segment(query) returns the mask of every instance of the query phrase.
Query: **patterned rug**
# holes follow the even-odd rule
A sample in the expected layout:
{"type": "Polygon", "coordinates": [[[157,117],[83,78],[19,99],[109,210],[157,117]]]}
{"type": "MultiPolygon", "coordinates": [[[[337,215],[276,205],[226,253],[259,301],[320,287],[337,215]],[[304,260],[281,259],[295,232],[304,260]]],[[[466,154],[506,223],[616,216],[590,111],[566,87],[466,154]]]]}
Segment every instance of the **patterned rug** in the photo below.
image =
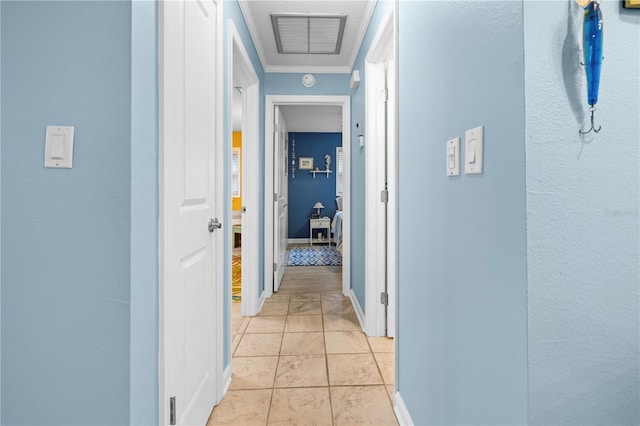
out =
{"type": "Polygon", "coordinates": [[[241,255],[232,255],[232,300],[237,302],[241,301],[241,255]]]}
{"type": "Polygon", "coordinates": [[[331,246],[319,246],[315,247],[307,246],[303,246],[299,247],[292,247],[289,251],[287,266],[342,266],[342,257],[341,253],[337,251],[335,247],[331,246]]]}

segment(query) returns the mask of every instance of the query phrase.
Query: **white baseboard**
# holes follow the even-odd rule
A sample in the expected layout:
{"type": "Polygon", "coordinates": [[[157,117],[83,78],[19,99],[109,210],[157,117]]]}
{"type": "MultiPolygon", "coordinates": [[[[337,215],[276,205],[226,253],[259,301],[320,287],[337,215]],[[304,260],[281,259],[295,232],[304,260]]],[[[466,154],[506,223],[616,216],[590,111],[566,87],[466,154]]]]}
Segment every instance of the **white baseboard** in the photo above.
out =
{"type": "Polygon", "coordinates": [[[352,288],[350,294],[350,299],[354,308],[354,310],[360,323],[362,330],[365,330],[364,326],[365,322],[365,318],[364,313],[352,288]]]}
{"type": "Polygon", "coordinates": [[[224,397],[229,389],[231,382],[232,369],[231,362],[230,362],[224,370],[223,375],[223,390],[220,401],[224,397]]]}
{"type": "Polygon", "coordinates": [[[289,239],[288,240],[288,244],[309,244],[309,238],[291,238],[289,239]]]}
{"type": "Polygon", "coordinates": [[[404,402],[401,396],[399,391],[396,391],[394,395],[394,411],[400,426],[413,426],[414,423],[404,402]]]}
{"type": "Polygon", "coordinates": [[[258,300],[257,309],[254,315],[251,316],[253,316],[258,315],[262,308],[266,300],[265,291],[263,290],[258,300]]]}

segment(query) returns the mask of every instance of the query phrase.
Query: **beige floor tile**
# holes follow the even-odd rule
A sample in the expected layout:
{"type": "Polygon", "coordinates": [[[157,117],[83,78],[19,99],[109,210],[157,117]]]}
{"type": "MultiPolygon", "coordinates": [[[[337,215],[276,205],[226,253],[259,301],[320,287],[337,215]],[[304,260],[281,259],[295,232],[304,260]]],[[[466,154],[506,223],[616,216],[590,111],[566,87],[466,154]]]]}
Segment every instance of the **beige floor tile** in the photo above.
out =
{"type": "Polygon", "coordinates": [[[288,313],[289,303],[265,303],[262,308],[259,314],[261,316],[287,315],[288,313]]]}
{"type": "Polygon", "coordinates": [[[206,425],[231,425],[235,426],[240,425],[255,426],[267,424],[267,418],[269,411],[272,393],[272,389],[263,389],[259,390],[229,390],[219,405],[214,408],[206,425]]]}
{"type": "Polygon", "coordinates": [[[376,425],[382,425],[386,426],[399,424],[396,419],[386,391],[383,386],[355,386],[353,387],[334,387],[330,388],[334,425],[338,426],[343,425],[367,425],[371,426],[376,425]]]}
{"type": "Polygon", "coordinates": [[[323,331],[322,316],[320,315],[297,315],[293,316],[288,316],[285,329],[285,332],[304,332],[323,331]]]}
{"type": "Polygon", "coordinates": [[[239,334],[245,333],[249,323],[251,321],[251,317],[242,317],[242,321],[240,327],[238,331],[238,335],[239,334]]]}
{"type": "Polygon", "coordinates": [[[310,294],[295,294],[291,295],[291,302],[299,302],[316,301],[321,301],[320,294],[316,293],[312,293],[310,294]]]}
{"type": "Polygon", "coordinates": [[[324,327],[324,331],[338,331],[357,330],[361,330],[361,327],[356,315],[355,313],[347,315],[323,315],[324,327]]]}
{"type": "Polygon", "coordinates": [[[268,425],[280,425],[284,426],[297,425],[332,425],[332,419],[329,390],[326,386],[319,388],[300,388],[274,389],[269,417],[268,421],[268,425]]]}
{"type": "Polygon", "coordinates": [[[318,315],[322,314],[320,301],[297,301],[291,300],[289,307],[289,315],[318,315]]]}
{"type": "Polygon", "coordinates": [[[242,334],[238,334],[234,336],[232,343],[232,350],[231,352],[233,357],[242,339],[243,335],[242,334]]]}
{"type": "Polygon", "coordinates": [[[324,294],[321,294],[321,299],[323,302],[326,301],[338,301],[349,300],[349,298],[348,298],[341,293],[328,293],[324,294]]]}
{"type": "Polygon", "coordinates": [[[394,392],[393,389],[393,385],[385,385],[386,390],[389,397],[390,401],[393,407],[393,396],[394,392]]]}
{"type": "Polygon", "coordinates": [[[303,387],[324,386],[328,386],[325,355],[302,355],[300,356],[281,356],[278,365],[274,387],[278,388],[287,387],[303,387]]]}
{"type": "Polygon", "coordinates": [[[380,370],[384,383],[391,386],[394,382],[394,369],[395,353],[374,353],[374,356],[380,370]]]}
{"type": "Polygon", "coordinates": [[[283,333],[285,323],[287,316],[265,316],[263,317],[253,317],[249,323],[245,332],[246,333],[283,333]]]}
{"type": "Polygon", "coordinates": [[[378,370],[373,354],[370,353],[366,354],[331,354],[327,355],[330,385],[332,386],[339,385],[382,385],[383,381],[378,370]]]}
{"type": "Polygon", "coordinates": [[[341,315],[354,314],[354,310],[350,300],[347,299],[339,301],[322,301],[322,313],[325,315],[341,315]]]}
{"type": "Polygon", "coordinates": [[[327,354],[364,353],[370,353],[370,348],[364,333],[360,331],[336,331],[334,332],[325,332],[326,350],[327,354]]]}
{"type": "Polygon", "coordinates": [[[265,299],[265,304],[268,303],[289,303],[290,299],[290,295],[280,294],[274,294],[270,297],[265,299]]]}
{"type": "Polygon", "coordinates": [[[372,350],[372,352],[394,352],[394,339],[387,337],[367,337],[372,350]]]}
{"type": "Polygon", "coordinates": [[[260,356],[279,355],[282,342],[282,338],[283,334],[247,334],[243,335],[242,339],[237,349],[234,354],[235,357],[260,356]]]}
{"type": "Polygon", "coordinates": [[[270,356],[268,357],[239,357],[233,359],[233,371],[230,389],[234,390],[241,389],[257,389],[272,388],[274,383],[274,379],[278,363],[278,356],[270,356]]]}
{"type": "Polygon", "coordinates": [[[319,354],[325,354],[324,333],[320,332],[301,332],[299,333],[285,333],[281,349],[281,355],[296,355],[319,354]]]}

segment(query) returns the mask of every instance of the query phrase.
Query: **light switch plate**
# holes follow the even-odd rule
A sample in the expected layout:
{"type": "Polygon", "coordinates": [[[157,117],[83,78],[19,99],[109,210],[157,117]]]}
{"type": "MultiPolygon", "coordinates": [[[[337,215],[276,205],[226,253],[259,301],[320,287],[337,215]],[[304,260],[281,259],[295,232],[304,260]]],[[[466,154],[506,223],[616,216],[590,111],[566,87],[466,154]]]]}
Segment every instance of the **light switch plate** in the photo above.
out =
{"type": "Polygon", "coordinates": [[[72,168],[73,162],[74,126],[47,126],[46,130],[45,153],[45,168],[72,168]]]}
{"type": "Polygon", "coordinates": [[[483,171],[483,126],[481,126],[465,131],[465,174],[481,174],[483,171]]]}
{"type": "Polygon", "coordinates": [[[460,175],[460,138],[458,137],[447,141],[446,146],[446,170],[447,176],[456,176],[460,175]]]}

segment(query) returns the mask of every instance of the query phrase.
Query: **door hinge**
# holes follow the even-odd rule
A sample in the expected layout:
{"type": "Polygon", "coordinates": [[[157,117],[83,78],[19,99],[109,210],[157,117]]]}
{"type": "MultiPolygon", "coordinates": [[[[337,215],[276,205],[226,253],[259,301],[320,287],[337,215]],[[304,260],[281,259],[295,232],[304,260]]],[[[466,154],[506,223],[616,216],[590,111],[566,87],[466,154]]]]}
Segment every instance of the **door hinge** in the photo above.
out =
{"type": "Polygon", "coordinates": [[[273,200],[274,202],[278,201],[278,195],[279,194],[275,193],[273,195],[273,200]]]}
{"type": "Polygon", "coordinates": [[[388,203],[389,197],[389,191],[385,189],[381,191],[381,202],[386,203],[388,203]]]}
{"type": "Polygon", "coordinates": [[[384,292],[383,291],[380,295],[380,303],[385,306],[388,305],[388,293],[384,292]]]}
{"type": "Polygon", "coordinates": [[[170,397],[170,415],[169,417],[170,425],[176,425],[176,398],[177,397],[174,396],[170,397]]]}
{"type": "Polygon", "coordinates": [[[278,268],[278,265],[275,261],[273,264],[273,270],[274,274],[276,272],[278,268]]]}
{"type": "Polygon", "coordinates": [[[386,102],[388,101],[389,94],[389,90],[387,89],[385,89],[381,91],[381,96],[383,101],[386,102]]]}

